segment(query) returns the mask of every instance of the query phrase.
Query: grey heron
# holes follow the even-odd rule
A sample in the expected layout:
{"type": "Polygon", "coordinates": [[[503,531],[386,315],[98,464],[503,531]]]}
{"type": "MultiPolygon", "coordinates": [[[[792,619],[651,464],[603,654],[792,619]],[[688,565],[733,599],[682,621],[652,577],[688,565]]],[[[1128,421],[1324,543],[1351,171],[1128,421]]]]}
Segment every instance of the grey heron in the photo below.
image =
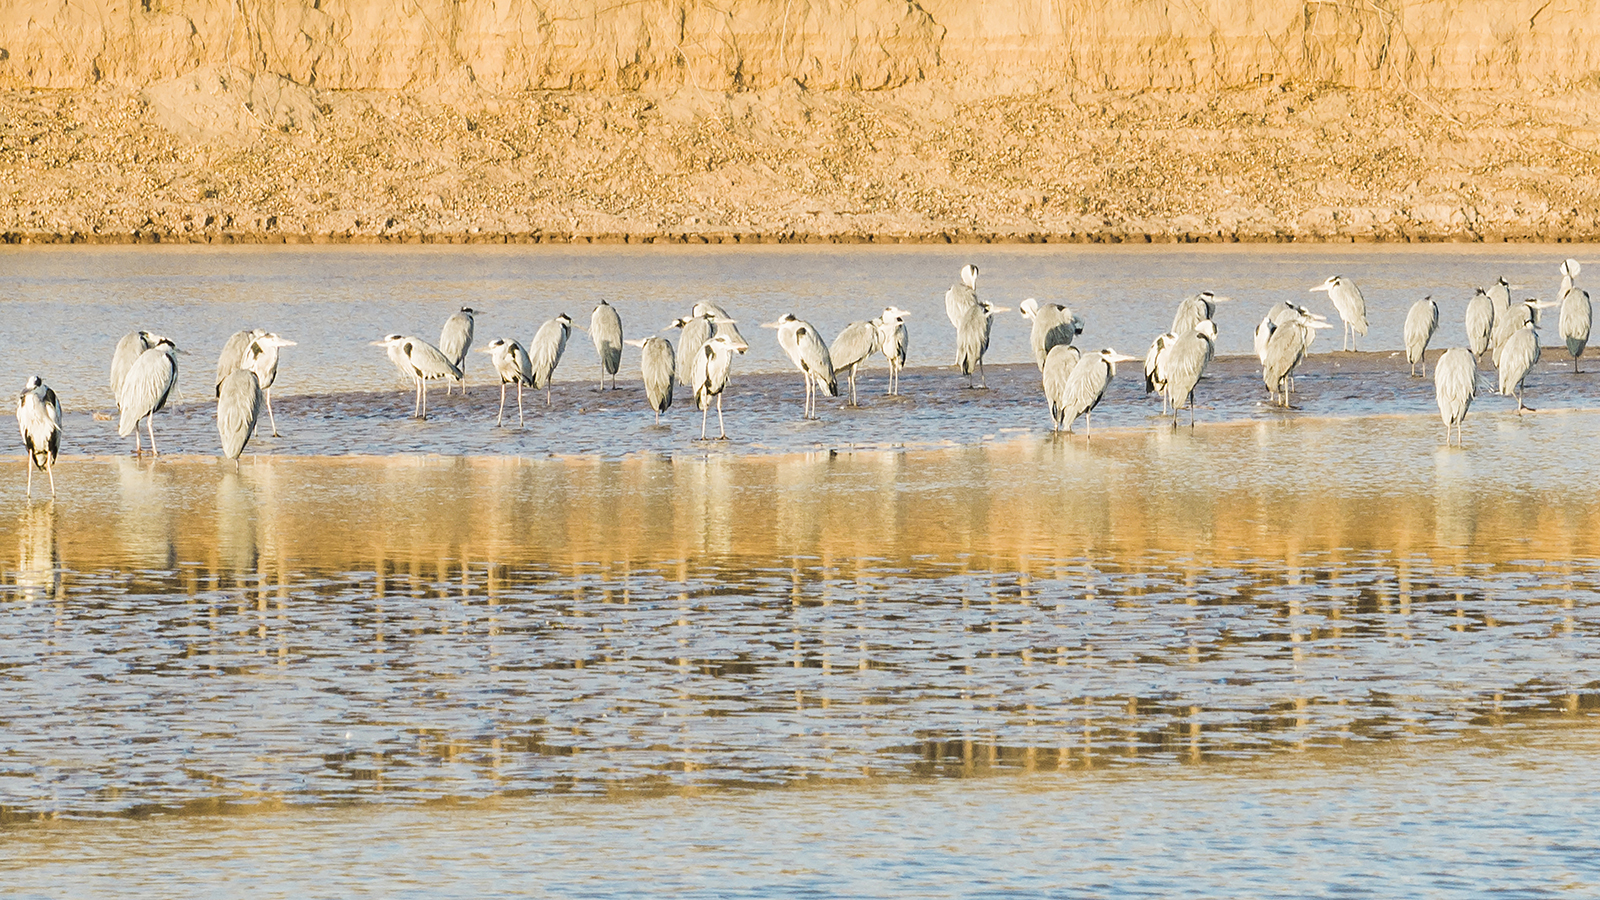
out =
{"type": "Polygon", "coordinates": [[[660,415],[672,406],[675,381],[675,358],[673,345],[666,339],[656,335],[642,340],[628,339],[625,343],[641,348],[641,372],[648,403],[655,413],[655,422],[659,425],[660,415]]]}
{"type": "Polygon", "coordinates": [[[703,345],[695,362],[693,376],[693,394],[696,405],[702,410],[702,440],[706,439],[707,418],[711,400],[715,396],[719,417],[719,439],[727,439],[722,414],[722,395],[728,383],[733,353],[743,353],[748,349],[747,345],[737,341],[728,333],[715,334],[703,345]]]}
{"type": "Polygon", "coordinates": [[[61,435],[61,409],[56,393],[34,374],[28,378],[17,400],[16,416],[19,428],[29,459],[27,482],[27,495],[31,500],[31,479],[34,469],[45,470],[49,476],[52,498],[55,494],[53,466],[58,454],[61,435]]]}
{"type": "Polygon", "coordinates": [[[716,332],[716,327],[713,323],[718,315],[708,310],[702,313],[676,319],[668,327],[680,329],[680,338],[676,348],[676,373],[677,381],[686,386],[693,386],[693,370],[700,348],[716,332]]]}
{"type": "Polygon", "coordinates": [[[140,330],[123,336],[116,345],[111,362],[109,384],[114,397],[120,397],[123,382],[129,369],[142,353],[159,343],[163,338],[148,331],[140,330]]]}
{"type": "Polygon", "coordinates": [[[1199,326],[1200,322],[1214,319],[1217,303],[1230,302],[1229,298],[1216,296],[1212,291],[1206,290],[1180,301],[1176,310],[1171,332],[1181,336],[1188,334],[1199,326]]]}
{"type": "Polygon", "coordinates": [[[383,340],[371,342],[373,346],[385,346],[391,359],[415,382],[416,399],[414,410],[414,418],[426,418],[426,384],[428,380],[447,379],[460,379],[461,371],[439,349],[416,336],[388,335],[383,340]]]}
{"type": "Polygon", "coordinates": [[[1497,340],[1491,351],[1491,360],[1496,369],[1500,369],[1506,343],[1522,329],[1531,323],[1537,329],[1541,315],[1541,310],[1558,305],[1554,302],[1543,302],[1533,298],[1528,298],[1519,303],[1512,303],[1503,310],[1497,311],[1496,324],[1497,340]],[[1505,334],[1500,334],[1502,326],[1506,326],[1505,334]]]}
{"type": "Polygon", "coordinates": [[[693,316],[707,318],[712,320],[712,333],[728,333],[736,344],[748,346],[738,328],[736,320],[721,306],[708,301],[698,301],[693,305],[691,313],[693,316]]]}
{"type": "Polygon", "coordinates": [[[136,437],[136,454],[142,454],[137,428],[140,418],[146,421],[153,456],[157,454],[153,433],[153,414],[163,409],[176,382],[178,368],[175,357],[179,351],[170,339],[161,337],[148,349],[143,351],[128,369],[122,382],[118,400],[120,410],[119,435],[124,437],[131,433],[136,437]]]}
{"type": "Polygon", "coordinates": [[[1031,321],[1030,344],[1036,364],[1042,373],[1049,350],[1059,344],[1071,345],[1084,329],[1084,321],[1068,308],[1059,304],[1039,304],[1035,298],[1027,298],[1019,304],[1020,314],[1031,321]]]}
{"type": "Polygon", "coordinates": [[[1191,413],[1191,428],[1195,423],[1195,411],[1194,390],[1210,361],[1214,358],[1217,333],[1215,321],[1203,318],[1194,329],[1177,337],[1164,351],[1161,366],[1165,381],[1165,392],[1173,411],[1173,427],[1177,427],[1179,407],[1187,407],[1191,413]]]}
{"type": "Polygon", "coordinates": [[[1168,400],[1166,388],[1167,379],[1163,363],[1163,358],[1166,351],[1179,336],[1171,331],[1157,336],[1147,352],[1143,366],[1145,393],[1157,392],[1163,401],[1162,413],[1166,413],[1168,400]]]}
{"type": "Polygon", "coordinates": [[[256,373],[259,388],[263,391],[274,438],[278,436],[271,401],[271,389],[275,382],[280,360],[279,352],[282,347],[296,346],[296,342],[285,339],[275,333],[265,332],[254,338],[247,348],[243,366],[256,373]]]}
{"type": "Polygon", "coordinates": [[[906,363],[908,348],[908,330],[904,322],[909,313],[897,307],[891,306],[886,308],[875,321],[879,349],[888,361],[890,376],[888,394],[899,395],[899,376],[906,363]]]}
{"type": "Polygon", "coordinates": [[[1586,292],[1576,287],[1574,282],[1581,269],[1580,264],[1575,259],[1568,259],[1561,265],[1562,281],[1560,298],[1559,331],[1573,360],[1573,373],[1578,374],[1578,362],[1586,347],[1592,324],[1592,305],[1586,292]]]}
{"type": "Polygon", "coordinates": [[[1263,378],[1275,403],[1281,398],[1281,406],[1290,407],[1291,380],[1293,371],[1303,360],[1315,336],[1315,330],[1333,327],[1328,322],[1306,313],[1297,313],[1294,318],[1290,318],[1278,325],[1267,342],[1263,362],[1263,378]]]}
{"type": "MultiPolygon", "coordinates": [[[[461,382],[465,394],[464,376],[466,358],[474,338],[476,311],[469,307],[461,307],[457,312],[448,317],[442,329],[438,349],[462,374],[453,381],[461,382]]],[[[452,381],[447,381],[447,396],[451,390],[452,381]]],[[[262,386],[264,390],[269,389],[270,385],[264,382],[262,386]]],[[[270,414],[270,394],[269,396],[269,416],[270,414]]]]}
{"type": "Polygon", "coordinates": [[[988,348],[993,318],[997,313],[1009,311],[1007,307],[996,306],[985,301],[978,301],[968,311],[958,328],[957,335],[957,366],[961,372],[969,377],[969,388],[975,387],[973,380],[974,372],[983,389],[987,389],[983,368],[983,356],[988,348]]]}
{"type": "Polygon", "coordinates": [[[1412,377],[1416,377],[1418,364],[1422,364],[1422,377],[1426,377],[1425,351],[1437,328],[1439,313],[1437,303],[1431,300],[1431,296],[1418,301],[1409,309],[1403,328],[1403,338],[1407,360],[1410,364],[1412,377]]]}
{"type": "Polygon", "coordinates": [[[1109,347],[1093,354],[1082,355],[1065,379],[1058,385],[1059,395],[1046,397],[1060,429],[1064,426],[1066,433],[1072,433],[1072,426],[1078,416],[1085,417],[1085,435],[1091,434],[1091,411],[1100,401],[1107,386],[1115,374],[1116,362],[1136,360],[1138,358],[1118,354],[1109,347]]]}
{"type": "Polygon", "coordinates": [[[802,374],[805,388],[804,418],[816,418],[815,403],[816,388],[821,387],[830,397],[839,395],[835,371],[827,346],[813,326],[787,313],[774,322],[763,323],[761,327],[776,329],[779,346],[802,374]]]}
{"type": "Polygon", "coordinates": [[[847,370],[851,394],[850,406],[857,406],[856,376],[858,368],[879,349],[878,331],[875,319],[849,323],[836,337],[829,348],[830,359],[836,370],[847,370]]]}
{"type": "Polygon", "coordinates": [[[962,267],[959,273],[959,281],[948,289],[945,296],[945,308],[951,324],[959,331],[962,322],[977,303],[976,283],[979,269],[974,265],[968,264],[962,267]]]}
{"type": "Polygon", "coordinates": [[[1364,298],[1356,284],[1352,280],[1341,275],[1335,275],[1329,277],[1323,284],[1309,289],[1313,292],[1326,292],[1344,324],[1345,343],[1343,349],[1351,350],[1356,349],[1354,337],[1357,335],[1365,336],[1368,332],[1368,326],[1364,298]]]}
{"type": "Polygon", "coordinates": [[[611,376],[611,387],[615,390],[615,378],[620,366],[623,342],[623,330],[619,312],[602,299],[592,312],[589,332],[601,364],[600,389],[604,391],[606,375],[611,376]]]}
{"type": "Polygon", "coordinates": [[[1450,428],[1454,427],[1458,443],[1461,437],[1461,428],[1471,403],[1478,393],[1476,358],[1469,348],[1453,348],[1444,352],[1436,362],[1434,374],[1436,397],[1442,420],[1446,426],[1447,445],[1450,441],[1450,428]]]}
{"type": "Polygon", "coordinates": [[[251,342],[257,338],[268,333],[262,329],[246,329],[234,333],[225,342],[218,359],[215,382],[216,392],[220,396],[221,386],[224,379],[244,365],[251,342]]]}
{"type": "Polygon", "coordinates": [[[1475,360],[1490,348],[1496,324],[1496,308],[1494,302],[1484,290],[1479,288],[1468,303],[1465,314],[1465,327],[1469,351],[1475,360]]]}
{"type": "Polygon", "coordinates": [[[1082,357],[1081,351],[1074,346],[1061,344],[1054,347],[1048,352],[1045,365],[1042,371],[1042,385],[1053,423],[1052,431],[1060,431],[1066,423],[1063,420],[1066,412],[1065,401],[1069,378],[1082,357]]]}
{"type": "Polygon", "coordinates": [[[552,406],[551,391],[551,382],[571,333],[572,321],[568,314],[563,313],[542,324],[528,347],[534,389],[545,389],[547,393],[547,407],[552,406]]]}
{"type": "Polygon", "coordinates": [[[236,370],[225,378],[218,393],[217,424],[224,457],[237,461],[255,430],[264,401],[257,375],[251,368],[245,367],[236,370]]]}
{"type": "Polygon", "coordinates": [[[519,423],[525,425],[522,398],[524,386],[532,384],[533,376],[529,356],[520,343],[514,340],[496,339],[490,345],[478,351],[490,355],[492,364],[500,380],[501,386],[500,406],[497,415],[497,427],[502,426],[507,384],[515,383],[517,388],[519,423]]]}
{"type": "Polygon", "coordinates": [[[1519,415],[1525,409],[1533,411],[1531,407],[1526,407],[1522,397],[1526,376],[1541,356],[1537,328],[1534,321],[1530,320],[1506,339],[1499,352],[1498,377],[1500,394],[1514,396],[1517,401],[1517,411],[1519,415]]]}

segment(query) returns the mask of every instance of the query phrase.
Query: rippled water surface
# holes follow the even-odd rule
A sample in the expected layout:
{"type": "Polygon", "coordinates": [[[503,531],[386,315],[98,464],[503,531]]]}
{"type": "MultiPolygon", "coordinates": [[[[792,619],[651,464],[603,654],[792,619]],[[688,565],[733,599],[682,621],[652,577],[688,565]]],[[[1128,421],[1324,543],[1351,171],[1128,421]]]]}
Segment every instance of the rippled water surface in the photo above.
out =
{"type": "MultiPolygon", "coordinates": [[[[798,384],[754,353],[744,393],[729,398],[730,442],[697,443],[686,415],[657,431],[640,418],[636,387],[603,394],[574,382],[522,429],[496,429],[481,414],[488,387],[411,422],[382,355],[353,358],[319,385],[283,390],[280,439],[261,438],[239,467],[212,459],[210,411],[198,400],[157,421],[170,453],[136,461],[89,405],[72,406],[56,501],[23,498],[18,455],[0,509],[0,874],[22,895],[58,896],[62,887],[164,896],[183,886],[278,896],[673,893],[727,896],[992,894],[1215,896],[1347,893],[1593,895],[1597,887],[1595,710],[1600,709],[1600,480],[1600,386],[1553,363],[1529,379],[1531,416],[1495,396],[1479,400],[1463,448],[1444,447],[1429,388],[1380,348],[1372,352],[1314,357],[1296,411],[1267,410],[1249,364],[1224,359],[1204,386],[1200,428],[1169,430],[1129,376],[1107,394],[1092,439],[1049,435],[1020,342],[1004,351],[984,393],[931,366],[906,379],[907,396],[798,422],[798,384]]],[[[72,342],[111,340],[175,281],[235,285],[225,298],[195,288],[179,319],[227,332],[252,289],[309,308],[320,278],[348,320],[327,330],[367,354],[364,318],[437,317],[486,284],[526,310],[656,282],[665,260],[682,268],[664,307],[719,268],[744,286],[774,279],[757,318],[814,293],[842,317],[872,267],[895,266],[902,286],[967,257],[952,251],[636,252],[417,251],[15,253],[5,283],[12,309],[51,310],[72,342]],[[75,281],[62,275],[71,259],[121,262],[75,281]],[[435,304],[413,306],[398,288],[409,278],[435,304]],[[59,305],[100,303],[92,316],[52,311],[59,305]],[[542,271],[558,287],[518,295],[542,271]]],[[[1141,284],[1167,317],[1189,271],[1208,261],[1301,283],[1329,262],[1441,282],[1484,269],[1532,279],[1557,255],[1542,251],[1045,251],[981,249],[987,272],[1013,264],[1057,285],[1141,284]]],[[[55,384],[104,379],[100,348],[84,361],[65,354],[55,384]]],[[[39,365],[38,339],[12,335],[12,365],[39,365]]],[[[306,340],[302,365],[333,351],[306,340]]]]}

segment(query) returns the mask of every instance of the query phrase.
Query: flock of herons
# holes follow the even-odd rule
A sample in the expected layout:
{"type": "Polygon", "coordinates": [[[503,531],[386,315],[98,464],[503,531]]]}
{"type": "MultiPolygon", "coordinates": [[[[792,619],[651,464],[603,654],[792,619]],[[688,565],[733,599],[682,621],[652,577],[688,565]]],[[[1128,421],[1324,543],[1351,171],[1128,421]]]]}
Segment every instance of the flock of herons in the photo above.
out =
{"type": "MultiPolygon", "coordinates": [[[[1514,302],[1505,278],[1476,292],[1464,314],[1469,346],[1447,350],[1435,363],[1434,382],[1447,440],[1459,440],[1467,410],[1480,389],[1476,360],[1489,351],[1498,373],[1499,393],[1515,395],[1521,413],[1523,380],[1540,357],[1539,310],[1559,305],[1559,331],[1576,366],[1589,338],[1592,309],[1587,293],[1574,285],[1580,264],[1570,259],[1562,263],[1559,300],[1514,302]]],[[[672,405],[675,384],[687,385],[702,416],[703,441],[713,399],[719,416],[719,439],[726,437],[721,406],[734,355],[748,349],[734,319],[715,303],[697,302],[689,315],[670,324],[681,332],[676,348],[663,336],[624,341],[620,314],[604,300],[593,310],[588,331],[600,359],[602,389],[608,376],[614,386],[624,344],[640,347],[644,394],[657,419],[672,405]]],[[[838,397],[837,373],[847,371],[852,405],[856,405],[856,371],[876,353],[889,361],[889,394],[897,394],[908,348],[907,312],[891,305],[878,318],[850,323],[829,346],[813,326],[789,313],[761,327],[776,329],[779,346],[802,374],[805,388],[804,417],[815,418],[817,390],[838,397]]],[[[1020,313],[1032,322],[1031,347],[1055,430],[1069,432],[1080,415],[1087,421],[1121,362],[1137,360],[1108,348],[1086,355],[1074,343],[1085,323],[1068,308],[1030,299],[1021,302],[1020,313]]],[[[233,334],[223,346],[216,373],[217,421],[223,455],[237,461],[253,434],[264,408],[277,435],[270,399],[282,349],[295,343],[255,328],[233,334]]],[[[1146,391],[1159,393],[1176,426],[1180,409],[1187,408],[1194,424],[1194,390],[1216,352],[1215,304],[1226,299],[1204,292],[1180,301],[1171,331],[1158,336],[1143,359],[1146,391]]],[[[143,419],[154,455],[153,414],[164,408],[177,380],[176,347],[170,338],[139,330],[119,340],[110,367],[110,385],[120,413],[119,435],[135,435],[137,455],[143,452],[137,424],[143,419]]],[[[464,366],[474,338],[474,310],[465,307],[447,319],[437,346],[415,336],[392,334],[378,341],[402,376],[415,382],[415,417],[426,418],[428,381],[464,384],[464,366]]],[[[1307,355],[1317,330],[1332,327],[1325,317],[1287,300],[1270,310],[1255,331],[1255,347],[1273,403],[1289,406],[1294,372],[1307,355]]],[[[564,313],[544,323],[526,348],[516,340],[497,339],[479,351],[489,355],[502,387],[496,426],[503,424],[507,387],[516,385],[520,423],[523,386],[545,390],[550,405],[551,380],[576,324],[564,313]]],[[[985,386],[982,366],[994,315],[1008,310],[977,297],[977,266],[966,265],[945,296],[946,312],[956,332],[957,366],[973,386],[985,386]]],[[[61,409],[54,390],[32,375],[18,398],[17,420],[29,456],[28,495],[34,468],[48,472],[54,495],[53,467],[61,439],[61,409]]],[[[1326,292],[1344,324],[1346,349],[1368,331],[1363,295],[1353,281],[1338,274],[1310,290],[1326,292]]],[[[1410,307],[1403,330],[1405,353],[1415,375],[1438,325],[1438,304],[1428,297],[1410,307]]]]}

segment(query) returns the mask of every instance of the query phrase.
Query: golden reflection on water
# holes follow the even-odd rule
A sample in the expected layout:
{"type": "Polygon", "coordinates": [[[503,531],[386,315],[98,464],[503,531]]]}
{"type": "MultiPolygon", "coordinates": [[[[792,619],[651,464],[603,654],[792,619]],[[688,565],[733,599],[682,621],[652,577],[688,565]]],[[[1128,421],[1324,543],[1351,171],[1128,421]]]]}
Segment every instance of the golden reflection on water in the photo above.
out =
{"type": "Polygon", "coordinates": [[[60,566],[82,571],[111,567],[163,570],[194,564],[216,573],[281,576],[289,570],[396,571],[443,580],[464,561],[500,565],[536,563],[567,569],[623,565],[691,569],[722,564],[792,565],[851,576],[892,564],[909,572],[973,569],[1047,574],[1056,562],[1090,558],[1136,567],[1147,557],[1199,579],[1207,569],[1271,560],[1293,584],[1304,558],[1322,565],[1377,550],[1392,554],[1403,574],[1407,556],[1425,557],[1433,566],[1529,559],[1560,561],[1590,556],[1600,509],[1592,487],[1555,491],[1497,489],[1456,450],[1435,450],[1425,478],[1395,486],[1338,480],[1276,457],[1284,448],[1248,427],[1215,430],[1202,452],[1188,435],[1133,435],[1084,443],[1031,438],[954,450],[690,458],[632,457],[611,461],[499,457],[255,458],[238,470],[204,459],[64,461],[63,497],[52,504],[14,504],[16,516],[0,524],[16,554],[0,560],[22,583],[60,566]]]}

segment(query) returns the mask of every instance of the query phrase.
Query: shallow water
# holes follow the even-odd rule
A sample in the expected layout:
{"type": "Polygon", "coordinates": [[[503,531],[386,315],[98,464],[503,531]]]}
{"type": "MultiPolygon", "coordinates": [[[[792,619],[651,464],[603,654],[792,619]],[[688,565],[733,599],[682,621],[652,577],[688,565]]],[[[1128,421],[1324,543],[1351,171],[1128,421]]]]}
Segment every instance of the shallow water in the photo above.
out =
{"type": "MultiPolygon", "coordinates": [[[[958,264],[968,249],[727,254],[331,251],[148,254],[98,249],[14,254],[4,284],[100,307],[59,318],[70,342],[113,338],[188,266],[193,283],[237,287],[221,304],[197,286],[183,316],[225,336],[251,289],[311,310],[314,286],[376,297],[324,332],[372,354],[277,398],[282,438],[259,437],[240,466],[217,460],[209,405],[195,401],[157,419],[163,457],[134,460],[110,424],[71,404],[55,502],[22,498],[20,457],[0,505],[0,867],[15,892],[234,893],[246,883],[265,896],[397,895],[679,893],[710,895],[1068,893],[1091,896],[1363,893],[1400,882],[1415,896],[1473,896],[1490,888],[1588,897],[1596,886],[1593,797],[1600,514],[1600,385],[1549,360],[1529,381],[1530,415],[1491,395],[1475,404],[1463,447],[1444,446],[1430,388],[1387,351],[1314,356],[1300,378],[1299,410],[1271,410],[1249,360],[1220,360],[1201,390],[1200,427],[1172,430],[1126,371],[1095,414],[1095,437],[1050,435],[1020,323],[982,392],[931,366],[908,375],[905,395],[798,421],[799,383],[755,350],[727,403],[730,441],[704,443],[683,407],[654,429],[633,385],[613,393],[559,382],[552,410],[530,404],[527,427],[495,429],[487,386],[417,422],[358,318],[417,314],[396,285],[439,291],[438,321],[471,285],[496,284],[511,304],[539,272],[567,272],[560,296],[588,298],[675,267],[681,291],[719,267],[735,285],[777,279],[756,319],[807,296],[844,318],[854,272],[898,267],[907,283],[958,264]],[[71,280],[60,274],[88,257],[106,271],[71,280]],[[296,874],[349,871],[337,882],[296,874]]],[[[1332,261],[1437,281],[1480,270],[1534,273],[1561,254],[1525,249],[1062,252],[972,248],[1055,283],[1149,279],[1160,308],[1128,304],[1129,319],[1164,328],[1185,273],[1216,260],[1298,284],[1332,261]]],[[[57,385],[104,377],[100,353],[64,359],[57,385]]],[[[301,364],[332,352],[333,337],[302,343],[301,364]]]]}

